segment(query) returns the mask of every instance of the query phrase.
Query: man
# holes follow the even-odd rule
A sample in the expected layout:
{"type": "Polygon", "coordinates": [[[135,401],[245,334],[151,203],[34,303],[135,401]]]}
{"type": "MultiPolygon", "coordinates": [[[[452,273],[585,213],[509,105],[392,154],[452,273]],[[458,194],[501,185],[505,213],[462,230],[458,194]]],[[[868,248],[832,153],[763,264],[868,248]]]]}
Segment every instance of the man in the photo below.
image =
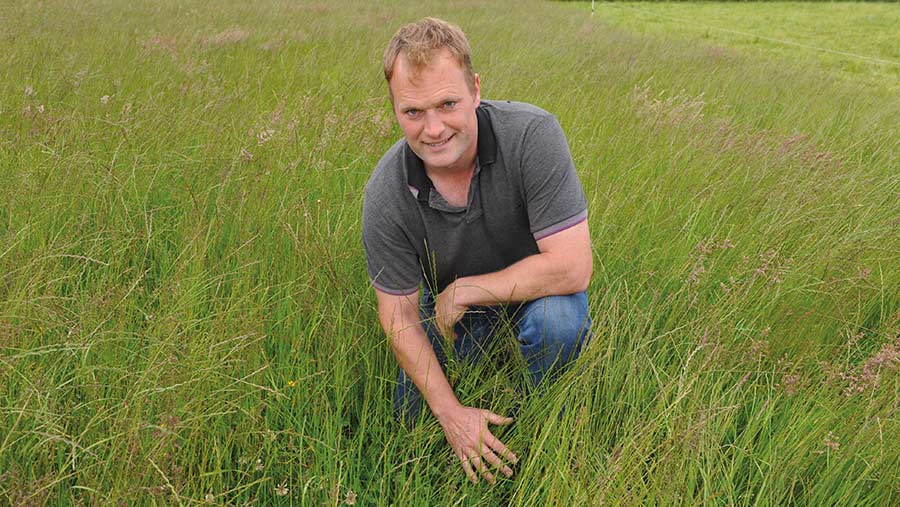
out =
{"type": "Polygon", "coordinates": [[[419,416],[423,396],[470,480],[477,483],[477,473],[490,483],[495,482],[491,466],[510,476],[517,457],[489,431],[488,424],[509,424],[513,420],[483,409],[461,405],[442,370],[446,359],[444,339],[453,340],[455,353],[467,358],[477,354],[503,315],[512,318],[533,385],[556,373],[577,356],[590,331],[586,292],[592,269],[586,200],[560,126],[551,114],[526,104],[480,100],[480,77],[472,71],[469,44],[459,27],[428,17],[399,29],[384,54],[384,69],[394,113],[405,136],[384,155],[367,184],[363,214],[363,238],[369,273],[376,290],[379,318],[401,368],[394,404],[397,418],[411,422],[419,416]]]}

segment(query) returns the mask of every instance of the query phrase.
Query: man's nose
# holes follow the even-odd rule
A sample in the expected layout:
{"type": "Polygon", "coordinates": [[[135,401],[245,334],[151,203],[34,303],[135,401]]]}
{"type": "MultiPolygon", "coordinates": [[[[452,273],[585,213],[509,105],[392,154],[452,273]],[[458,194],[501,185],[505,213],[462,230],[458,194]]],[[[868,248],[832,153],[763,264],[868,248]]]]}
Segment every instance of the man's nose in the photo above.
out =
{"type": "Polygon", "coordinates": [[[436,111],[426,111],[425,116],[425,135],[431,140],[438,140],[443,131],[444,127],[443,122],[436,111]]]}

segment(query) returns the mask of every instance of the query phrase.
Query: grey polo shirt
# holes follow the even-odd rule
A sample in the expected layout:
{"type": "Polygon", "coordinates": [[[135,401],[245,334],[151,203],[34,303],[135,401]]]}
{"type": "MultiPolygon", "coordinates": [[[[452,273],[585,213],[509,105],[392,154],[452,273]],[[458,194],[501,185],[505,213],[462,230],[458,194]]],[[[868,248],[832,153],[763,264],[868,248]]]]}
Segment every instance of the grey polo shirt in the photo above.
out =
{"type": "Polygon", "coordinates": [[[403,295],[417,292],[422,282],[436,295],[457,278],[498,271],[528,256],[539,253],[536,241],[587,220],[587,203],[560,125],[552,115],[534,106],[517,102],[483,100],[477,111],[477,165],[470,185],[467,207],[450,206],[433,186],[421,160],[402,139],[390,148],[377,165],[366,186],[363,210],[362,236],[370,279],[376,288],[389,294],[403,295]]]}

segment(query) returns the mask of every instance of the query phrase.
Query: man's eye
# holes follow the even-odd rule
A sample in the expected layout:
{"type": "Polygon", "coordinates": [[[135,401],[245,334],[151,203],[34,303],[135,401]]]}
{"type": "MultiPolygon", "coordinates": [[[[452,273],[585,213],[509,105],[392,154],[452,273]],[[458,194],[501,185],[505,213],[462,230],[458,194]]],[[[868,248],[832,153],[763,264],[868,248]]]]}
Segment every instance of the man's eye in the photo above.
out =
{"type": "Polygon", "coordinates": [[[443,105],[445,109],[450,109],[454,108],[457,104],[457,102],[455,101],[447,101],[443,105]]]}
{"type": "Polygon", "coordinates": [[[413,118],[417,117],[420,113],[420,110],[412,109],[406,111],[406,115],[412,118],[413,118]]]}

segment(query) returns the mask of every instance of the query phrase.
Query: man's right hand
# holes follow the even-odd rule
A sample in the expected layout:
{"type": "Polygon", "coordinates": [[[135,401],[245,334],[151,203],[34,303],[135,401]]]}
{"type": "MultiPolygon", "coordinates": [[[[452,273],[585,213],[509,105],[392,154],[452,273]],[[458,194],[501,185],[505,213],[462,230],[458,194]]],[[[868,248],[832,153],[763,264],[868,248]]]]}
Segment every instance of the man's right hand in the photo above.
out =
{"type": "Polygon", "coordinates": [[[505,462],[516,464],[519,458],[488,430],[488,424],[507,425],[513,422],[512,418],[498,415],[488,410],[460,405],[457,409],[451,411],[438,419],[444,431],[447,440],[455,454],[460,460],[468,479],[473,483],[477,483],[477,472],[492,485],[496,481],[488,466],[493,465],[509,478],[514,472],[505,462]]]}

